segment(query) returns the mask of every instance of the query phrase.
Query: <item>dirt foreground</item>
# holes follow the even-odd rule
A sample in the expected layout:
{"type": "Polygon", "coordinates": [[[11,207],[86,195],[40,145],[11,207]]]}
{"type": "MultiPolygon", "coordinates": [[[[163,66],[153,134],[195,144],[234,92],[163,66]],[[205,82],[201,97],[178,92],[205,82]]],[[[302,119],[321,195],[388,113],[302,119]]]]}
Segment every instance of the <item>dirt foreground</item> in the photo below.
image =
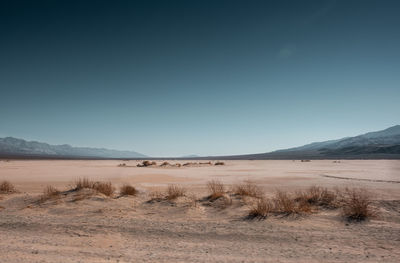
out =
{"type": "MultiPolygon", "coordinates": [[[[396,160],[326,160],[306,162],[294,161],[224,161],[225,165],[218,166],[205,164],[198,165],[154,167],[136,167],[139,161],[80,161],[0,160],[0,182],[6,180],[12,183],[19,192],[11,194],[0,194],[0,262],[400,262],[400,161],[396,160]],[[379,210],[379,216],[363,222],[349,222],[342,217],[340,209],[318,209],[307,215],[295,216],[270,216],[262,220],[247,218],[249,210],[254,204],[254,200],[233,195],[230,205],[208,201],[206,183],[214,178],[223,182],[228,190],[234,185],[249,180],[261,188],[267,197],[274,195],[277,190],[295,192],[316,185],[329,188],[361,187],[372,193],[374,206],[379,210]],[[92,180],[110,182],[118,189],[112,198],[99,193],[92,193],[67,191],[77,178],[88,178],[92,180]],[[157,193],[164,191],[169,184],[180,185],[186,189],[185,196],[170,200],[157,198],[157,193]],[[64,192],[56,198],[40,201],[43,190],[48,184],[64,192]],[[136,196],[119,196],[118,188],[124,184],[129,184],[140,190],[136,196]]],[[[186,162],[169,160],[171,164],[186,162]]]]}

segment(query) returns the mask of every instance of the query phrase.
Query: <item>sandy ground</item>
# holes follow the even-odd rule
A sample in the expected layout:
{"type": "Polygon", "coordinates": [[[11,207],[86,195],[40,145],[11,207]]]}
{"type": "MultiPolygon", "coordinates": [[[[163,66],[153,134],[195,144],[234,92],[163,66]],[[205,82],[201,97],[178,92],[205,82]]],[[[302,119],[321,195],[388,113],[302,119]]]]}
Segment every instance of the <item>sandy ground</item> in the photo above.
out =
{"type": "Polygon", "coordinates": [[[0,195],[0,262],[400,262],[400,160],[342,160],[336,163],[331,160],[305,162],[295,161],[225,161],[225,166],[175,167],[154,167],[138,168],[135,161],[22,161],[0,161],[0,181],[7,180],[13,183],[20,192],[7,195],[0,195]],[[222,207],[202,201],[207,194],[205,184],[211,179],[218,179],[229,186],[249,179],[262,187],[267,196],[272,195],[277,189],[295,191],[314,185],[329,187],[362,187],[373,193],[375,205],[381,210],[379,217],[360,223],[350,223],[342,219],[338,210],[321,210],[309,215],[294,218],[271,216],[264,220],[249,220],[245,218],[252,202],[236,198],[229,207],[222,207]],[[75,179],[84,177],[95,180],[110,181],[117,187],[125,183],[132,184],[141,191],[137,197],[119,197],[110,198],[98,193],[77,202],[72,192],[54,200],[38,203],[38,197],[48,184],[65,191],[75,179]],[[170,184],[179,184],[187,188],[188,197],[181,197],[174,201],[148,202],[150,193],[155,190],[162,190],[170,184]],[[121,163],[125,163],[127,167],[117,167],[121,163]]]}

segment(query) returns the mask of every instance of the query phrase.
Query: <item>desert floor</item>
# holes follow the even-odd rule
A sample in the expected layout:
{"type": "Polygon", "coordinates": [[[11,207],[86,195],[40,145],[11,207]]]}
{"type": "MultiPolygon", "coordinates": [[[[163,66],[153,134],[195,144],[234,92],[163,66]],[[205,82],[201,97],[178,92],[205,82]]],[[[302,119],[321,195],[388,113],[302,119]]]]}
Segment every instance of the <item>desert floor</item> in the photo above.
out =
{"type": "MultiPolygon", "coordinates": [[[[338,162],[327,160],[306,162],[294,161],[226,161],[224,166],[205,165],[178,167],[136,167],[139,161],[37,160],[0,160],[0,181],[7,180],[16,186],[18,193],[0,195],[0,262],[400,262],[400,160],[342,160],[338,162]],[[206,202],[204,198],[208,195],[206,186],[207,182],[216,178],[224,183],[227,189],[246,180],[250,180],[262,188],[266,196],[272,196],[278,190],[294,192],[316,185],[329,188],[362,187],[371,193],[379,213],[378,217],[362,222],[349,222],[342,218],[340,210],[321,209],[310,214],[298,216],[270,216],[263,220],[249,220],[246,216],[253,203],[250,199],[234,197],[231,205],[206,202]],[[66,192],[61,197],[39,202],[40,196],[46,186],[51,185],[63,191],[68,189],[77,178],[87,178],[98,181],[110,181],[117,189],[124,184],[131,184],[139,190],[138,196],[118,197],[118,191],[113,198],[98,193],[83,198],[77,198],[76,193],[66,192]],[[164,191],[170,183],[186,187],[186,196],[175,200],[149,201],[156,191],[164,191]]],[[[169,163],[183,162],[170,160],[169,163]]]]}

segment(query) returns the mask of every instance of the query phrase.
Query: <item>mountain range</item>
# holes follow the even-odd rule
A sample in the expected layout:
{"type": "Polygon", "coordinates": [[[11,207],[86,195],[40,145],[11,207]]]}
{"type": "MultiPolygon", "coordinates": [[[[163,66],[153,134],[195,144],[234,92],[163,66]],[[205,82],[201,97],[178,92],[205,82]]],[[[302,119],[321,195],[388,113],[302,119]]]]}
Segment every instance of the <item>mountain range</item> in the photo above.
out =
{"type": "Polygon", "coordinates": [[[133,151],[124,151],[112,150],[101,148],[77,147],[73,147],[67,144],[61,145],[52,145],[45,143],[33,141],[28,141],[11,137],[4,138],[0,138],[0,157],[5,157],[9,158],[13,157],[18,158],[71,158],[75,159],[80,158],[143,158],[147,156],[133,151]]]}
{"type": "MultiPolygon", "coordinates": [[[[372,132],[352,137],[346,137],[341,139],[310,143],[303,146],[264,153],[229,156],[216,156],[200,157],[196,155],[185,156],[177,159],[259,159],[365,159],[400,159],[400,124],[380,131],[372,132]]],[[[112,150],[101,148],[75,147],[68,145],[52,145],[45,143],[33,141],[27,141],[10,137],[0,138],[0,157],[7,158],[46,158],[101,159],[113,158],[118,159],[146,158],[147,156],[137,152],[112,150]]]]}
{"type": "Polygon", "coordinates": [[[310,143],[302,146],[265,153],[233,156],[226,156],[226,159],[342,159],[396,159],[400,159],[400,124],[380,131],[372,132],[352,137],[346,137],[341,139],[310,143]]]}

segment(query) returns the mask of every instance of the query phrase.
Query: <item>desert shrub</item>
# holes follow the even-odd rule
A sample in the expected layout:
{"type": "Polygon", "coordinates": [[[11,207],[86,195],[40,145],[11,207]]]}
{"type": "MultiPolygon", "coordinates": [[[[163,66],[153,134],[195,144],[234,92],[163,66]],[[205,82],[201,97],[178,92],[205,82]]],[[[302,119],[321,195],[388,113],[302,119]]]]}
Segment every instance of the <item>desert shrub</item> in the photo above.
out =
{"type": "Polygon", "coordinates": [[[274,212],[279,214],[288,215],[307,213],[311,212],[311,205],[306,202],[296,202],[295,198],[293,198],[287,193],[282,191],[278,191],[275,196],[273,200],[274,204],[274,212]]]}
{"type": "Polygon", "coordinates": [[[336,208],[339,206],[338,201],[338,193],[327,189],[322,187],[313,186],[308,189],[307,190],[302,192],[298,192],[296,198],[294,199],[298,202],[302,202],[307,203],[311,205],[318,206],[326,208],[336,208]]]}
{"type": "Polygon", "coordinates": [[[120,192],[121,196],[131,195],[133,196],[137,195],[138,192],[136,188],[130,185],[124,184],[126,185],[124,185],[120,188],[120,192]]]}
{"type": "Polygon", "coordinates": [[[61,192],[56,188],[52,186],[47,186],[44,190],[42,195],[40,197],[40,201],[43,202],[52,199],[56,199],[60,197],[61,192]]]}
{"type": "Polygon", "coordinates": [[[171,200],[172,200],[185,195],[186,190],[183,187],[175,185],[169,185],[167,189],[166,198],[166,199],[171,200]]]}
{"type": "Polygon", "coordinates": [[[126,163],[122,163],[117,166],[119,167],[126,167],[126,163]]]}
{"type": "Polygon", "coordinates": [[[92,181],[87,178],[80,178],[75,181],[73,185],[72,190],[76,191],[84,189],[92,189],[103,194],[107,196],[112,196],[115,190],[115,188],[113,187],[111,182],[100,182],[92,181]]]}
{"type": "Polygon", "coordinates": [[[212,180],[207,183],[207,187],[210,194],[209,197],[211,199],[215,199],[223,196],[225,192],[225,188],[223,184],[223,183],[218,180],[212,180]]]}
{"type": "Polygon", "coordinates": [[[221,161],[219,161],[214,164],[215,165],[225,165],[225,163],[221,161]]]}
{"type": "Polygon", "coordinates": [[[16,191],[16,189],[14,185],[8,181],[2,181],[0,184],[0,193],[4,193],[6,194],[11,193],[15,193],[16,191]]]}
{"type": "Polygon", "coordinates": [[[248,216],[248,218],[253,219],[255,218],[264,219],[273,211],[273,204],[270,200],[263,198],[262,198],[257,201],[257,202],[250,210],[248,216]]]}
{"type": "Polygon", "coordinates": [[[346,188],[343,194],[342,206],[342,214],[346,219],[354,221],[362,221],[377,215],[377,211],[372,205],[371,194],[364,189],[348,189],[346,188]]]}
{"type": "Polygon", "coordinates": [[[250,181],[245,181],[244,183],[237,185],[236,184],[233,188],[233,192],[238,195],[244,196],[248,196],[257,198],[261,198],[263,194],[262,193],[262,189],[254,183],[250,181]]]}
{"type": "Polygon", "coordinates": [[[79,178],[74,182],[73,187],[74,190],[79,190],[87,188],[89,189],[93,189],[95,184],[95,182],[90,180],[87,178],[79,178]]]}
{"type": "Polygon", "coordinates": [[[93,185],[93,189],[107,196],[112,196],[115,190],[115,188],[113,187],[111,182],[97,182],[93,185]]]}
{"type": "Polygon", "coordinates": [[[163,199],[164,198],[164,194],[160,191],[156,190],[158,191],[153,191],[149,194],[150,198],[150,201],[159,201],[163,199]]]}

